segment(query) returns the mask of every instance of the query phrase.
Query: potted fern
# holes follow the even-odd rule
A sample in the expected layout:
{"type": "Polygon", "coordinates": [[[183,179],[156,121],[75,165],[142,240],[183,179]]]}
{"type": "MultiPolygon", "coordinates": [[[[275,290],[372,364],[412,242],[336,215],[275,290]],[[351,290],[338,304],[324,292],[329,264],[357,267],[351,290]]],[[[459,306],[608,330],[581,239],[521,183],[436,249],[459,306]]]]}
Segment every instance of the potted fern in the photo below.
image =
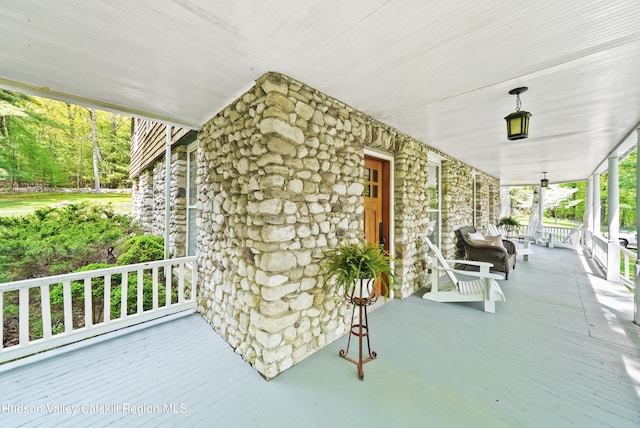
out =
{"type": "Polygon", "coordinates": [[[378,295],[375,289],[375,280],[379,278],[383,289],[382,294],[387,298],[393,285],[394,277],[390,265],[392,259],[389,253],[375,244],[365,243],[348,243],[338,247],[329,254],[325,266],[328,280],[335,277],[337,284],[335,290],[337,294],[342,294],[353,303],[355,299],[367,298],[372,304],[377,299],[378,295]]]}
{"type": "Polygon", "coordinates": [[[520,223],[514,218],[512,216],[500,218],[497,224],[498,226],[502,226],[505,229],[507,237],[508,237],[511,231],[515,228],[516,228],[520,227],[520,223]]]}
{"type": "Polygon", "coordinates": [[[367,312],[367,307],[376,301],[379,295],[376,289],[376,280],[380,280],[385,298],[389,296],[394,278],[390,265],[392,259],[388,253],[377,245],[364,242],[362,243],[347,243],[337,248],[329,254],[325,264],[328,280],[335,278],[337,283],[335,291],[338,295],[343,293],[347,300],[353,304],[350,332],[346,348],[339,351],[339,356],[357,365],[360,380],[364,380],[363,364],[371,361],[377,358],[377,353],[371,350],[367,312]],[[352,336],[358,337],[358,359],[352,358],[348,354],[352,336]],[[366,340],[366,350],[368,350],[368,357],[363,355],[363,339],[366,340]]]}

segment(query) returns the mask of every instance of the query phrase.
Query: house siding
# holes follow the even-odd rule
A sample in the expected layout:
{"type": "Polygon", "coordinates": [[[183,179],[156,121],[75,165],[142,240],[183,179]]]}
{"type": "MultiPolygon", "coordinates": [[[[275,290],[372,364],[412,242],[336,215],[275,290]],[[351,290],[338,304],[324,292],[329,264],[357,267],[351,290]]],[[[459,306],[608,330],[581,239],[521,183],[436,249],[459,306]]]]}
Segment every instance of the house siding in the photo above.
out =
{"type": "MultiPolygon", "coordinates": [[[[164,154],[166,143],[166,124],[135,118],[132,130],[131,156],[130,167],[130,178],[135,179],[146,169],[153,166],[164,154]]],[[[180,140],[192,131],[185,128],[171,127],[171,137],[172,145],[180,140]]]]}
{"type": "MultiPolygon", "coordinates": [[[[434,149],[314,89],[281,74],[267,73],[252,88],[204,125],[199,134],[199,230],[198,235],[199,297],[198,310],[237,352],[267,378],[272,378],[347,331],[347,322],[350,312],[326,285],[321,266],[328,252],[343,242],[363,238],[363,217],[362,178],[365,146],[388,154],[394,157],[394,230],[397,261],[395,268],[397,282],[394,291],[396,297],[405,297],[425,285],[425,249],[422,240],[428,229],[426,182],[428,153],[434,149]]],[[[443,167],[442,241],[444,253],[448,256],[455,254],[454,230],[473,221],[471,201],[473,188],[472,168],[437,151],[444,158],[443,167]]],[[[500,185],[496,179],[476,170],[483,206],[491,206],[489,189],[500,185]]],[[[489,213],[481,221],[489,221],[493,214],[489,213]]]]}
{"type": "MultiPolygon", "coordinates": [[[[166,197],[165,184],[166,177],[165,172],[165,156],[163,155],[133,179],[132,196],[132,213],[135,221],[145,233],[162,236],[165,234],[165,201],[166,197]]],[[[177,145],[172,148],[171,157],[171,170],[169,224],[169,251],[172,257],[181,257],[186,255],[186,172],[187,162],[185,145],[177,145]]]]}

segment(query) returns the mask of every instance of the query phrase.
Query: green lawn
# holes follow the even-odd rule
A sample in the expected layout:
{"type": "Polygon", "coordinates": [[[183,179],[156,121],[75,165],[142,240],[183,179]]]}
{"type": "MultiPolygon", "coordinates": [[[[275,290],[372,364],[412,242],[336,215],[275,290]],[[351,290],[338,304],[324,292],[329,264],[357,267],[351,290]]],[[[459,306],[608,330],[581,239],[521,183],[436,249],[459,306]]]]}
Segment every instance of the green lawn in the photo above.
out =
{"type": "Polygon", "coordinates": [[[110,204],[116,213],[123,214],[131,214],[131,194],[109,193],[103,193],[99,194],[91,193],[54,193],[38,192],[36,193],[0,193],[0,216],[23,216],[32,213],[37,209],[53,205],[69,203],[78,203],[84,201],[95,204],[110,204]]]}

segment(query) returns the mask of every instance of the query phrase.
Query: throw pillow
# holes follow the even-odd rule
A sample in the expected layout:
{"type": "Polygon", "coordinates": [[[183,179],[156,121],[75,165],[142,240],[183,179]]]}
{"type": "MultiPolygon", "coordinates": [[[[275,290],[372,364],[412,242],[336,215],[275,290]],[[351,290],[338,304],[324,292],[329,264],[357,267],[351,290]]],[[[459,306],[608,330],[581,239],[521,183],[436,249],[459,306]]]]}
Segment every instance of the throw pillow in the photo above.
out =
{"type": "Polygon", "coordinates": [[[481,233],[477,232],[472,232],[467,234],[467,238],[470,240],[485,240],[485,238],[481,233]]]}
{"type": "Polygon", "coordinates": [[[469,242],[473,245],[477,245],[494,246],[494,242],[491,240],[484,239],[480,240],[476,239],[470,239],[469,242]]]}
{"type": "Polygon", "coordinates": [[[486,240],[491,241],[493,246],[495,246],[505,248],[501,236],[488,236],[487,235],[486,240]]]}

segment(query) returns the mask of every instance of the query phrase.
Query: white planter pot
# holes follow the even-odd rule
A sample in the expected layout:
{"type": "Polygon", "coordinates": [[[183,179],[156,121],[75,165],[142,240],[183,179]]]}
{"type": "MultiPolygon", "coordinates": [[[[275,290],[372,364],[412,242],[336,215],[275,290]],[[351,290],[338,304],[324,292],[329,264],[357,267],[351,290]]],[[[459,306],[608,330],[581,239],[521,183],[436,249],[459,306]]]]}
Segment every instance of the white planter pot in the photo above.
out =
{"type": "Polygon", "coordinates": [[[360,298],[368,299],[375,296],[375,278],[368,278],[366,279],[358,279],[354,280],[353,287],[351,291],[346,295],[349,300],[353,301],[353,299],[362,299],[360,298]]]}

